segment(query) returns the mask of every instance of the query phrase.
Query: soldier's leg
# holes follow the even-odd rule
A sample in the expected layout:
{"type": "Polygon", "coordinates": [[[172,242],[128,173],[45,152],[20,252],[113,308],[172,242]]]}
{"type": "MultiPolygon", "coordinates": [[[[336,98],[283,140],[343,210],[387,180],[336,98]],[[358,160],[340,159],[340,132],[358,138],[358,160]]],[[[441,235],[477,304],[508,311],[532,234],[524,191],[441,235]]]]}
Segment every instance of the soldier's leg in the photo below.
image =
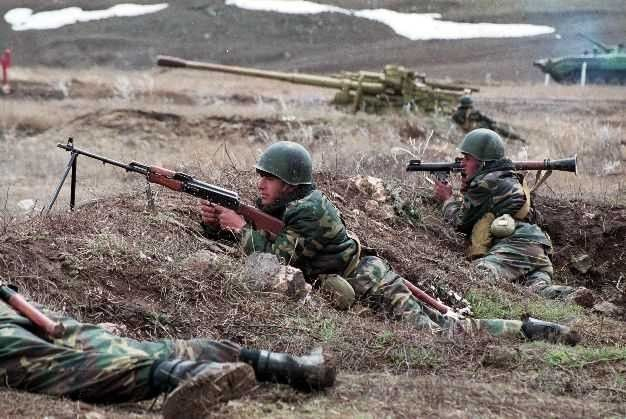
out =
{"type": "Polygon", "coordinates": [[[67,397],[88,401],[107,402],[117,402],[146,399],[154,396],[158,393],[150,384],[150,375],[155,362],[152,358],[130,354],[125,356],[102,353],[93,351],[87,352],[53,344],[47,341],[18,325],[4,322],[0,326],[0,377],[6,386],[29,391],[67,397]]]}
{"type": "Polygon", "coordinates": [[[53,340],[55,344],[84,351],[96,351],[116,355],[127,355],[146,356],[156,359],[164,360],[173,359],[184,359],[193,361],[216,362],[234,362],[238,360],[240,348],[233,343],[226,341],[221,342],[208,339],[199,338],[187,340],[176,339],[172,340],[141,341],[130,338],[117,336],[96,325],[79,322],[72,318],[64,316],[42,309],[51,318],[62,323],[65,328],[65,333],[61,338],[53,340]]]}
{"type": "Polygon", "coordinates": [[[404,279],[393,271],[389,264],[383,259],[373,256],[369,256],[361,259],[354,273],[347,279],[354,289],[357,298],[362,300],[374,308],[381,309],[395,317],[408,319],[417,323],[418,327],[428,328],[432,330],[440,330],[449,328],[450,320],[435,310],[423,304],[413,296],[409,289],[404,284],[404,279]]]}

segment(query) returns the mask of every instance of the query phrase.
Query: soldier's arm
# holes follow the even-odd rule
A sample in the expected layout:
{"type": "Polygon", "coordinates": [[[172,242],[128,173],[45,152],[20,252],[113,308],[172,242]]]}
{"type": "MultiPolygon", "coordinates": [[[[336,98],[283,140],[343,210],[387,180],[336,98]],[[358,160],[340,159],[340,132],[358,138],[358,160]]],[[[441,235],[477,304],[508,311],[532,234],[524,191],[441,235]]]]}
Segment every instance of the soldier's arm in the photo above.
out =
{"type": "Polygon", "coordinates": [[[312,256],[316,251],[314,246],[316,242],[315,238],[320,232],[320,218],[314,209],[301,206],[297,208],[288,209],[284,215],[285,227],[279,234],[272,238],[265,232],[256,230],[251,227],[245,227],[242,231],[242,242],[244,250],[247,254],[254,252],[261,252],[272,253],[283,259],[287,264],[294,264],[298,262],[303,255],[312,256]]]}
{"type": "Polygon", "coordinates": [[[462,201],[457,201],[452,198],[443,203],[443,215],[445,220],[454,225],[457,230],[466,234],[470,234],[475,223],[485,214],[490,211],[491,201],[491,191],[488,184],[484,181],[472,181],[468,189],[463,195],[462,201]]]}

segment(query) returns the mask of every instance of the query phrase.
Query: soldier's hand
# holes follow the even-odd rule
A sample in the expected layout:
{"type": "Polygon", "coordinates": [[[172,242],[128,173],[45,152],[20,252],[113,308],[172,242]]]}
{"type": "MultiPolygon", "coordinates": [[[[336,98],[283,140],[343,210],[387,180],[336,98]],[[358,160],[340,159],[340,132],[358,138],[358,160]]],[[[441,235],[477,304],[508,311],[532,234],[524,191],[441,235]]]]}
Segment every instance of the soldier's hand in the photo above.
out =
{"type": "Polygon", "coordinates": [[[242,228],[247,224],[244,218],[233,210],[216,205],[216,208],[218,215],[219,224],[222,229],[229,230],[235,232],[240,232],[242,228]]]}
{"type": "Polygon", "coordinates": [[[434,188],[434,194],[435,198],[442,202],[444,202],[450,198],[451,198],[453,194],[452,187],[448,182],[435,181],[434,188]]]}
{"type": "Polygon", "coordinates": [[[201,213],[202,222],[205,224],[210,225],[217,228],[219,225],[218,213],[215,205],[205,200],[201,200],[199,203],[199,209],[201,213]]]}

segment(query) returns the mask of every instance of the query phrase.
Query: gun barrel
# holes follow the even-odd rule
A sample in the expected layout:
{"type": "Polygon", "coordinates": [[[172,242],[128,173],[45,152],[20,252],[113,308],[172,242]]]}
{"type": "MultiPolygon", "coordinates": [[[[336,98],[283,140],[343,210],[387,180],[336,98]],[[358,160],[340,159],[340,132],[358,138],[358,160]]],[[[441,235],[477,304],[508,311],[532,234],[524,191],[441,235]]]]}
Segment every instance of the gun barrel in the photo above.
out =
{"type": "Polygon", "coordinates": [[[108,164],[123,168],[127,171],[130,171],[140,173],[146,175],[148,174],[148,168],[145,166],[134,162],[129,165],[115,160],[109,159],[87,151],[74,147],[72,142],[69,140],[67,144],[58,143],[57,147],[76,154],[84,155],[108,164]]]}
{"type": "Polygon", "coordinates": [[[162,66],[178,68],[187,68],[225,73],[269,79],[284,81],[297,84],[304,84],[327,88],[340,89],[361,89],[362,92],[368,94],[377,94],[382,92],[386,89],[383,83],[368,81],[360,82],[346,78],[337,78],[320,76],[308,74],[290,73],[218,64],[187,60],[168,56],[157,56],[157,65],[162,66]]]}
{"type": "Polygon", "coordinates": [[[583,38],[584,39],[597,46],[601,49],[606,53],[607,53],[611,52],[611,48],[605,44],[585,35],[582,33],[577,33],[578,36],[583,38]]]}
{"type": "Polygon", "coordinates": [[[563,159],[555,160],[546,159],[542,161],[523,161],[513,162],[516,170],[552,170],[572,172],[577,175],[577,154],[572,157],[563,159]]]}

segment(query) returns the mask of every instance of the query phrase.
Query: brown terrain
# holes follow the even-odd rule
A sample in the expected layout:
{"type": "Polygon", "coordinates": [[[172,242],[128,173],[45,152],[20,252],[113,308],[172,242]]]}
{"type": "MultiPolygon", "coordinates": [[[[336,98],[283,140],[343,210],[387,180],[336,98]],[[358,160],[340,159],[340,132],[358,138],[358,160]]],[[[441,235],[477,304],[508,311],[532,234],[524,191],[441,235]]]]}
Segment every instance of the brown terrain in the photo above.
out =
{"type": "MultiPolygon", "coordinates": [[[[119,325],[124,335],[140,339],[205,337],[230,340],[249,346],[302,353],[319,344],[334,351],[340,370],[336,387],[322,394],[302,394],[281,386],[263,384],[245,397],[207,412],[219,417],[626,417],[626,165],[626,87],[542,85],[543,76],[530,65],[534,58],[580,51],[584,46],[573,34],[581,31],[613,44],[625,39],[626,13],[622,2],[471,1],[331,1],[344,7],[438,12],[454,20],[554,25],[563,38],[557,42],[554,35],[504,40],[410,41],[397,36],[385,26],[340,15],[291,16],[234,9],[218,1],[178,1],[160,14],[79,24],[49,31],[12,32],[4,22],[0,22],[0,45],[14,48],[13,94],[0,97],[0,274],[34,301],[92,323],[110,322],[119,325]],[[77,146],[125,163],[133,160],[175,169],[239,192],[247,203],[255,198],[254,160],[269,143],[282,139],[297,141],[310,149],[316,162],[316,183],[340,207],[349,227],[371,251],[389,260],[399,273],[451,304],[447,289],[465,296],[477,317],[519,318],[524,313],[576,327],[584,339],[577,347],[478,336],[436,337],[357,306],[346,312],[337,311],[315,291],[305,305],[275,292],[250,291],[242,275],[244,257],[238,248],[208,240],[200,234],[195,199],[152,186],[156,207],[148,206],[142,177],[81,157],[78,164],[77,209],[68,212],[69,178],[50,214],[45,211],[70,155],[55,146],[73,136],[77,146]],[[199,60],[290,71],[330,73],[345,69],[379,70],[387,62],[399,63],[440,79],[463,80],[481,87],[474,99],[480,109],[494,119],[510,122],[529,142],[508,142],[506,151],[514,160],[578,157],[578,174],[556,173],[539,190],[534,202],[554,243],[555,282],[591,288],[595,297],[595,308],[542,300],[516,284],[480,283],[463,255],[464,240],[442,221],[425,175],[403,171],[411,155],[430,161],[452,160],[462,135],[444,114],[349,114],[326,104],[334,92],[312,87],[210,73],[156,68],[152,63],[159,52],[199,60]],[[354,187],[352,176],[375,175],[417,210],[412,223],[367,205],[368,197],[354,187]]],[[[0,390],[1,417],[158,418],[161,400],[111,406],[93,405],[5,389],[0,390]]],[[[6,1],[0,7],[0,15],[17,6],[42,10],[72,6],[105,8],[117,2],[6,1]]]]}

